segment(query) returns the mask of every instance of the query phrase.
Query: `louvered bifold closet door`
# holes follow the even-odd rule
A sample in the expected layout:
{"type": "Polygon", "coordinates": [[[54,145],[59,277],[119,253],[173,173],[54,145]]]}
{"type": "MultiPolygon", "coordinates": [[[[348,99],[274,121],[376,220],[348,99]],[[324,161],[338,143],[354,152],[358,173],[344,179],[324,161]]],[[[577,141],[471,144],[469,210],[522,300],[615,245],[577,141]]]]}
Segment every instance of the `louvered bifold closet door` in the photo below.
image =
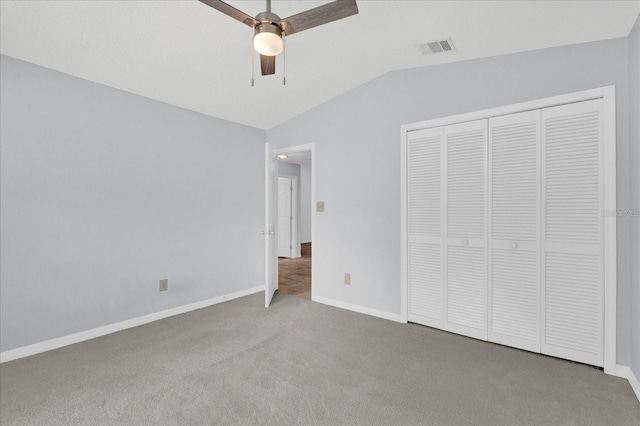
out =
{"type": "Polygon", "coordinates": [[[603,124],[602,99],[592,100],[542,110],[542,131],[543,185],[542,202],[543,220],[542,271],[542,353],[603,367],[603,303],[604,279],[603,256],[603,124]]]}
{"type": "Polygon", "coordinates": [[[489,286],[488,339],[494,342],[540,353],[540,274],[539,251],[540,137],[540,110],[493,118],[489,120],[489,235],[489,286]]]}
{"type": "Polygon", "coordinates": [[[445,257],[445,329],[472,337],[487,340],[486,235],[486,166],[487,144],[487,120],[479,120],[445,127],[445,210],[445,219],[446,240],[444,253],[445,257]]]}
{"type": "Polygon", "coordinates": [[[442,225],[442,145],[444,128],[436,128],[407,132],[407,162],[408,168],[407,191],[408,207],[407,211],[408,235],[408,321],[441,328],[443,319],[443,266],[442,243],[443,238],[442,225]]]}

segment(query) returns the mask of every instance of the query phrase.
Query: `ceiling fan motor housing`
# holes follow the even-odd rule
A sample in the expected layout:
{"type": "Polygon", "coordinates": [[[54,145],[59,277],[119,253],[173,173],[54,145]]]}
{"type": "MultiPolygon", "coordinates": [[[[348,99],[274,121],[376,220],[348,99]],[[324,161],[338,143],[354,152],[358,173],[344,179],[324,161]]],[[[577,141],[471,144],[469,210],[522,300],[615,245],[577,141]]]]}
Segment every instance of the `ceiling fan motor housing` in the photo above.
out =
{"type": "Polygon", "coordinates": [[[277,23],[280,19],[278,15],[270,12],[261,12],[255,17],[260,23],[254,27],[254,48],[261,54],[267,56],[276,56],[283,50],[282,37],[282,30],[277,23]]]}
{"type": "Polygon", "coordinates": [[[255,28],[254,36],[263,33],[271,33],[281,38],[282,36],[282,31],[278,25],[277,24],[267,23],[262,23],[258,25],[255,28]]]}
{"type": "Polygon", "coordinates": [[[257,15],[256,15],[255,19],[263,23],[269,23],[277,25],[276,23],[280,21],[281,19],[279,16],[271,12],[262,12],[257,15]]]}

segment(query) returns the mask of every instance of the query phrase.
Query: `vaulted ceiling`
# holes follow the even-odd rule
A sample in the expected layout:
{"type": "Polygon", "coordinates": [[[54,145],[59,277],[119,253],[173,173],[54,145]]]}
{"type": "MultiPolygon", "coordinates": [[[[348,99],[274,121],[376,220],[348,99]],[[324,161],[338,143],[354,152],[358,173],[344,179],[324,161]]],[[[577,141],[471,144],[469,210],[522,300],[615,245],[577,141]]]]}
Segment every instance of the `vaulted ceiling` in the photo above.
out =
{"type": "MultiPolygon", "coordinates": [[[[1,0],[0,5],[0,53],[109,86],[212,116],[265,129],[272,127],[389,71],[558,46],[627,36],[640,12],[640,1],[440,1],[358,0],[359,14],[293,35],[286,39],[286,83],[283,87],[283,56],[279,55],[275,76],[259,77],[259,64],[256,60],[255,87],[251,87],[252,67],[252,29],[195,0],[161,1],[21,1],[1,0]],[[428,56],[423,55],[417,45],[450,37],[456,51],[428,56]]],[[[328,1],[272,1],[272,10],[283,18],[322,4],[328,1]]],[[[264,0],[228,0],[229,4],[253,16],[265,9],[264,0]]]]}

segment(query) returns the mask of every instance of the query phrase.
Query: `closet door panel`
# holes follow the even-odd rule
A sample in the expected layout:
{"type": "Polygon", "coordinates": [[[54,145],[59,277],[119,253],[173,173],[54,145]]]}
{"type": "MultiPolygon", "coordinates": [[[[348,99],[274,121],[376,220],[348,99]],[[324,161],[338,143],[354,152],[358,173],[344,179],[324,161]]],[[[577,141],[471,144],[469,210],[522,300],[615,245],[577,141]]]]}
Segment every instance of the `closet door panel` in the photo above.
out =
{"type": "Polygon", "coordinates": [[[486,163],[487,141],[487,120],[479,120],[445,127],[445,215],[446,219],[445,264],[445,329],[473,337],[486,340],[487,334],[486,235],[486,163]]]}
{"type": "Polygon", "coordinates": [[[442,327],[443,315],[443,264],[442,241],[443,237],[442,194],[442,157],[443,127],[409,132],[407,137],[408,175],[407,196],[408,202],[407,219],[409,236],[408,241],[408,320],[429,326],[442,327]]]}
{"type": "Polygon", "coordinates": [[[540,333],[539,304],[538,252],[530,250],[497,249],[493,248],[490,267],[492,278],[491,284],[489,340],[498,343],[536,352],[540,351],[539,337],[540,333]]]}
{"type": "Polygon", "coordinates": [[[495,342],[537,352],[540,352],[540,302],[539,253],[540,133],[540,110],[497,117],[489,120],[489,234],[489,285],[488,340],[495,342]]]}
{"type": "Polygon", "coordinates": [[[454,246],[450,245],[447,250],[447,315],[448,329],[454,332],[486,340],[485,326],[486,316],[486,289],[484,284],[486,280],[485,255],[485,249],[477,247],[454,246]]]}
{"type": "Polygon", "coordinates": [[[484,245],[485,235],[485,213],[486,205],[485,201],[486,191],[485,187],[487,126],[486,120],[477,121],[449,126],[445,128],[446,145],[447,145],[446,159],[447,227],[447,236],[451,242],[455,239],[468,240],[477,240],[479,244],[484,245]]]}
{"type": "Polygon", "coordinates": [[[408,251],[409,263],[408,279],[409,289],[409,321],[434,327],[442,327],[443,311],[442,248],[440,244],[409,243],[408,251]]]}
{"type": "Polygon", "coordinates": [[[603,130],[602,99],[543,109],[543,152],[543,232],[542,259],[543,263],[542,308],[542,353],[600,366],[603,365],[603,301],[604,296],[603,239],[603,130]]]}
{"type": "Polygon", "coordinates": [[[601,356],[602,352],[601,284],[599,278],[600,256],[591,254],[547,252],[545,259],[546,263],[545,278],[545,338],[544,353],[591,364],[602,366],[601,356]]]}

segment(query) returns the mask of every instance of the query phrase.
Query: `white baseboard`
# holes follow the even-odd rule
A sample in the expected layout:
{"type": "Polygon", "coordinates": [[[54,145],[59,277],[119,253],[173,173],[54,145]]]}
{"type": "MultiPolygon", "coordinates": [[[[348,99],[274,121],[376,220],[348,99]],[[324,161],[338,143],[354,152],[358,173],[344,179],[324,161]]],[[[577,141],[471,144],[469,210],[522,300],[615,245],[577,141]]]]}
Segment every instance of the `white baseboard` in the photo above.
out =
{"type": "Polygon", "coordinates": [[[626,366],[620,365],[616,365],[616,370],[612,373],[610,374],[615,376],[617,376],[616,377],[627,378],[630,371],[630,368],[626,366]]]}
{"type": "Polygon", "coordinates": [[[640,403],[640,383],[638,379],[635,375],[632,370],[629,369],[629,373],[628,378],[630,384],[635,393],[637,398],[640,403]]]}
{"type": "Polygon", "coordinates": [[[343,302],[318,296],[314,296],[312,301],[324,304],[339,308],[356,312],[381,318],[397,322],[406,323],[403,319],[401,314],[396,314],[384,311],[382,311],[358,305],[343,302]]]}
{"type": "Polygon", "coordinates": [[[640,383],[638,379],[633,372],[628,366],[617,365],[616,370],[614,375],[622,378],[626,378],[629,382],[637,398],[640,403],[640,383]]]}
{"type": "Polygon", "coordinates": [[[0,352],[0,363],[6,362],[33,355],[88,340],[148,323],[213,305],[259,292],[264,290],[264,285],[209,299],[150,314],[115,323],[45,341],[2,352],[0,352]]]}

